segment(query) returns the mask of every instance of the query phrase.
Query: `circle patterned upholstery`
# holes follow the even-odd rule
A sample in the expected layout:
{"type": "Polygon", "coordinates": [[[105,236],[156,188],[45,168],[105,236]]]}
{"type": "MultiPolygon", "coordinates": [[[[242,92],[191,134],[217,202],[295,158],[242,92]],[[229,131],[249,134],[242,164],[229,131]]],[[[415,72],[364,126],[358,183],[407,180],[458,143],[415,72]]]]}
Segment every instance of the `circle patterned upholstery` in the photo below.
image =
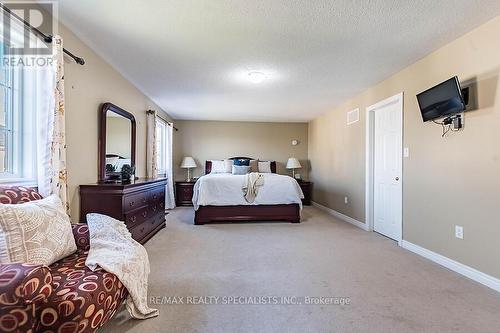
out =
{"type": "Polygon", "coordinates": [[[39,200],[43,198],[34,188],[22,187],[0,186],[0,204],[17,204],[32,201],[39,200]]]}
{"type": "MultiPolygon", "coordinates": [[[[26,264],[0,264],[0,332],[31,333],[41,332],[52,333],[92,333],[96,331],[111,319],[128,295],[127,290],[115,275],[107,272],[100,268],[92,272],[85,264],[90,246],[87,224],[77,224],[72,226],[75,240],[78,251],[49,266],[26,264]]],[[[43,198],[35,189],[23,187],[0,187],[0,204],[18,204],[43,198]]]]}

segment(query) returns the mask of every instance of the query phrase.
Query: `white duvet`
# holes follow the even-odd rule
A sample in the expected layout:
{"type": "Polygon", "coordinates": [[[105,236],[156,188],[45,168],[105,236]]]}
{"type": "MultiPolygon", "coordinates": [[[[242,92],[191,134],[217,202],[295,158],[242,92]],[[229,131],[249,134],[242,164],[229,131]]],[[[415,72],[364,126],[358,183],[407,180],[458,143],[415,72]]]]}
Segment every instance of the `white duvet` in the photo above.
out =
{"type": "Polygon", "coordinates": [[[200,206],[205,206],[256,205],[291,204],[298,203],[302,209],[301,199],[304,197],[300,187],[296,180],[291,177],[287,176],[270,173],[263,173],[264,177],[264,185],[260,187],[257,195],[253,203],[248,203],[244,197],[243,186],[246,180],[246,175],[235,175],[227,174],[210,174],[200,177],[194,186],[193,204],[196,211],[200,206]]]}

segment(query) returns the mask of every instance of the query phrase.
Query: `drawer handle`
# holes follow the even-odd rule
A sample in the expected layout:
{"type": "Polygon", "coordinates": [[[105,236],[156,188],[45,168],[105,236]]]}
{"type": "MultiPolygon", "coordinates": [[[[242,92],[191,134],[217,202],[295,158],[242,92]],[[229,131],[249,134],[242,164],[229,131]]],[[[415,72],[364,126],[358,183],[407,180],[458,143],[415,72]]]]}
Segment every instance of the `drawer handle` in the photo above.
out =
{"type": "Polygon", "coordinates": [[[146,203],[147,202],[147,198],[143,198],[143,203],[146,203]]]}
{"type": "Polygon", "coordinates": [[[144,211],[142,214],[143,217],[146,217],[147,215],[147,211],[144,211]]]}
{"type": "Polygon", "coordinates": [[[132,200],[129,204],[130,207],[134,206],[135,202],[133,201],[132,200]]]}
{"type": "Polygon", "coordinates": [[[158,208],[155,204],[155,206],[153,206],[153,212],[155,212],[159,209],[158,208]]]}
{"type": "Polygon", "coordinates": [[[153,195],[153,199],[155,200],[159,197],[156,195],[157,194],[153,195]]]}
{"type": "Polygon", "coordinates": [[[137,219],[136,216],[132,216],[130,220],[132,223],[135,223],[137,219]]]}

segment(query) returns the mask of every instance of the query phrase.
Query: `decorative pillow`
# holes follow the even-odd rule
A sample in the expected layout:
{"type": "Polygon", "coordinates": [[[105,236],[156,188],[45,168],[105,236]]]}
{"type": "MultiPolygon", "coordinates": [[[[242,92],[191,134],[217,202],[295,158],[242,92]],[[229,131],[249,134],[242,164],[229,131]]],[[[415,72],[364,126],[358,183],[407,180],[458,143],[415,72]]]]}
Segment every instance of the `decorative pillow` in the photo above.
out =
{"type": "Polygon", "coordinates": [[[261,173],[272,173],[271,168],[271,162],[269,161],[258,161],[258,171],[261,173]]]}
{"type": "Polygon", "coordinates": [[[251,168],[250,172],[258,172],[258,160],[250,160],[250,170],[251,168]]]}
{"type": "Polygon", "coordinates": [[[224,160],[225,166],[225,172],[227,173],[231,173],[232,171],[233,161],[231,160],[226,160],[228,159],[224,160]]]}
{"type": "Polygon", "coordinates": [[[250,160],[248,159],[235,159],[234,161],[234,165],[237,166],[249,166],[250,164],[250,160]]]}
{"type": "Polygon", "coordinates": [[[250,171],[250,166],[241,166],[233,165],[232,168],[232,174],[235,175],[245,175],[249,173],[250,171]]]}
{"type": "Polygon", "coordinates": [[[213,174],[220,173],[226,173],[226,166],[225,161],[221,160],[213,160],[211,161],[212,165],[211,172],[209,173],[215,173],[213,174]]]}
{"type": "Polygon", "coordinates": [[[71,223],[61,201],[57,195],[52,195],[47,198],[22,204],[0,204],[0,264],[17,262],[49,265],[75,252],[77,248],[72,231],[71,223]]]}

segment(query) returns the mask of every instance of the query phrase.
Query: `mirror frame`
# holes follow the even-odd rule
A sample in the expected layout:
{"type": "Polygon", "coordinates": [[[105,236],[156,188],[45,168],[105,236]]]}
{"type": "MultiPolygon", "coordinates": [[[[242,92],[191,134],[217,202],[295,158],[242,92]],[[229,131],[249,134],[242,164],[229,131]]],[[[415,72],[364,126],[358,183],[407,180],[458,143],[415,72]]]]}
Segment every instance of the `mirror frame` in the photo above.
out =
{"type": "Polygon", "coordinates": [[[98,174],[98,181],[101,182],[108,180],[106,173],[106,146],[107,124],[107,112],[110,111],[118,114],[130,120],[131,122],[131,162],[132,166],[135,166],[136,158],[136,121],[134,115],[115,105],[108,102],[101,105],[99,112],[99,125],[98,148],[99,167],[98,174]]]}

